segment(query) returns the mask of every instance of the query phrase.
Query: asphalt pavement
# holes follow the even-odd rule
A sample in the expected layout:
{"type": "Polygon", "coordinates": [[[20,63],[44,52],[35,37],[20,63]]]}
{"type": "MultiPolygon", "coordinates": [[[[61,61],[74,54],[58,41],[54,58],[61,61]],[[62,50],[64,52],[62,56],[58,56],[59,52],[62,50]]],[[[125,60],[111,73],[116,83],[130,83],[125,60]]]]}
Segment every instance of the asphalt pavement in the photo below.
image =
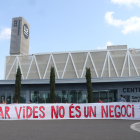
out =
{"type": "Polygon", "coordinates": [[[0,121],[0,140],[134,140],[139,140],[140,138],[140,132],[132,130],[130,127],[131,124],[139,122],[140,121],[124,120],[37,120],[20,120],[16,121],[0,121]]]}

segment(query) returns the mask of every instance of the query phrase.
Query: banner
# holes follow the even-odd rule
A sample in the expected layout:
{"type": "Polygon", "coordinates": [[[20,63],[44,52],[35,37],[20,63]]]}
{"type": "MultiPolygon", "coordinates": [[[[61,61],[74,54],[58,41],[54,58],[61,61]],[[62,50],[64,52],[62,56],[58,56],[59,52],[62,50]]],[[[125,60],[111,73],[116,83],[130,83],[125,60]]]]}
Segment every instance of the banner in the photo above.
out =
{"type": "Polygon", "coordinates": [[[60,103],[50,104],[1,104],[0,107],[0,120],[40,120],[59,119],[125,119],[140,120],[140,103],[121,103],[115,102],[113,103],[96,103],[76,104],[64,104],[60,103]]]}

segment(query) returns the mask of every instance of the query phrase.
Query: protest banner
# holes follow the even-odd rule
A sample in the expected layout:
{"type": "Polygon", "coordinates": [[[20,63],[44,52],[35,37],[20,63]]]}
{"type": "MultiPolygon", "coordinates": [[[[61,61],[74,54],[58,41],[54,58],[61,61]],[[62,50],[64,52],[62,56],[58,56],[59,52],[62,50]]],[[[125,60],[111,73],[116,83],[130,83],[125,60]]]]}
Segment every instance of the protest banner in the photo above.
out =
{"type": "Polygon", "coordinates": [[[123,119],[140,120],[140,103],[122,103],[114,102],[112,103],[96,103],[76,104],[64,104],[60,103],[52,104],[1,104],[0,107],[0,120],[40,120],[59,119],[123,119]]]}

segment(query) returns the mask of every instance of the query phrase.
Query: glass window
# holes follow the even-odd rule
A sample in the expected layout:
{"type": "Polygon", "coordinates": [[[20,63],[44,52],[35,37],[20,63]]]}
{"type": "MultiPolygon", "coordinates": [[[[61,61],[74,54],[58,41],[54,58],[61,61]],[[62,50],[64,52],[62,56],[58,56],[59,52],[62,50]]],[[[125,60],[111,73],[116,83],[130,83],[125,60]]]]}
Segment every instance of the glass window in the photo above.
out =
{"type": "Polygon", "coordinates": [[[100,90],[100,96],[101,100],[105,103],[106,102],[108,102],[108,90],[100,90]]]}
{"type": "Polygon", "coordinates": [[[7,97],[6,98],[6,102],[7,104],[11,104],[11,93],[6,93],[7,97]]]}
{"type": "Polygon", "coordinates": [[[0,103],[4,102],[2,101],[5,100],[5,93],[1,93],[0,96],[0,103]]]}
{"type": "Polygon", "coordinates": [[[38,103],[37,96],[38,92],[36,91],[31,91],[31,99],[32,103],[38,103]]]}
{"type": "Polygon", "coordinates": [[[93,91],[93,103],[98,103],[99,99],[99,91],[93,91]]]}
{"type": "Polygon", "coordinates": [[[45,103],[45,101],[46,91],[39,91],[38,98],[38,103],[45,103]]]}
{"type": "Polygon", "coordinates": [[[55,100],[57,103],[61,103],[61,94],[62,96],[61,91],[55,91],[55,100]]]}
{"type": "MultiPolygon", "coordinates": [[[[124,99],[125,98],[126,102],[130,102],[130,99],[131,99],[131,102],[134,102],[134,100],[132,100],[132,98],[130,98],[130,95],[127,94],[122,94],[124,99]]],[[[119,99],[121,98],[119,97],[119,99]]],[[[133,94],[134,95],[134,94],[133,94]]],[[[132,96],[131,96],[132,97],[132,96]]]]}
{"type": "Polygon", "coordinates": [[[86,103],[86,98],[87,96],[86,91],[78,91],[78,103],[86,103]]]}
{"type": "Polygon", "coordinates": [[[72,103],[77,103],[77,93],[74,89],[73,91],[70,91],[70,95],[69,102],[72,103]]]}
{"type": "Polygon", "coordinates": [[[62,91],[62,103],[66,103],[65,102],[66,99],[68,103],[69,101],[69,97],[68,99],[69,95],[69,92],[67,91],[62,91]]]}
{"type": "Polygon", "coordinates": [[[50,99],[50,93],[47,91],[31,91],[31,99],[32,103],[49,103],[50,99]]]}
{"type": "Polygon", "coordinates": [[[111,89],[113,90],[109,90],[109,102],[118,102],[118,94],[116,89],[111,89]]]}
{"type": "Polygon", "coordinates": [[[20,96],[20,103],[26,103],[26,91],[21,91],[20,96]]]}
{"type": "Polygon", "coordinates": [[[50,93],[48,91],[46,94],[46,103],[49,103],[50,101],[50,93]]]}

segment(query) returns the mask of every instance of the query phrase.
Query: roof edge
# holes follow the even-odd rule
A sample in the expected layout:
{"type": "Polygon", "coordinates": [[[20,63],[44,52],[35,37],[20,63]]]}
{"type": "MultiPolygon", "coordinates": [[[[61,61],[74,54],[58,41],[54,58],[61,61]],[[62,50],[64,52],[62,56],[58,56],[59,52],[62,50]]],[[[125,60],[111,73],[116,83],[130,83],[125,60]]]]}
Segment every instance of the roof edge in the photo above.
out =
{"type": "MultiPolygon", "coordinates": [[[[140,81],[140,76],[137,76],[133,77],[111,77],[97,78],[93,78],[91,79],[92,83],[100,83],[115,82],[127,82],[136,81],[140,81]]],[[[73,79],[55,79],[55,83],[58,84],[62,84],[77,83],[86,83],[86,79],[84,78],[75,78],[73,79]]],[[[30,79],[26,80],[23,80],[22,79],[21,84],[49,84],[50,82],[50,80],[48,79],[30,79]]],[[[15,80],[0,80],[0,85],[4,85],[15,84],[15,80]]]]}

